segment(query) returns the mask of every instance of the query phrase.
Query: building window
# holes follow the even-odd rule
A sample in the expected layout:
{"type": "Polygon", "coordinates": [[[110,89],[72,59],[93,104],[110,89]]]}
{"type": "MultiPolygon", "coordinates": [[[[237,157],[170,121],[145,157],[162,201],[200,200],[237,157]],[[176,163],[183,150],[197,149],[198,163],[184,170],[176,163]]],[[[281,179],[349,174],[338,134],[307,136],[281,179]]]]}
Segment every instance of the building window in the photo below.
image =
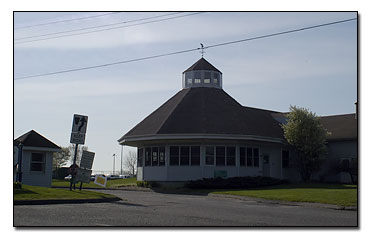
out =
{"type": "Polygon", "coordinates": [[[259,149],[257,148],[253,148],[253,157],[254,167],[259,167],[259,149]]]}
{"type": "Polygon", "coordinates": [[[210,84],[210,80],[211,74],[210,72],[205,72],[204,75],[204,83],[209,84],[210,84]]]}
{"type": "Polygon", "coordinates": [[[253,165],[253,152],[252,148],[247,148],[246,153],[247,151],[247,165],[248,167],[252,167],[253,165]]]}
{"type": "Polygon", "coordinates": [[[218,84],[219,80],[218,82],[219,76],[219,74],[218,73],[214,73],[213,76],[213,82],[214,84],[218,84]]]}
{"type": "Polygon", "coordinates": [[[244,147],[240,147],[240,166],[246,166],[246,148],[244,147]]]}
{"type": "Polygon", "coordinates": [[[179,165],[179,146],[170,146],[170,165],[174,166],[175,165],[179,165]]]}
{"type": "Polygon", "coordinates": [[[208,165],[214,165],[214,146],[207,146],[205,149],[205,164],[208,165]]]}
{"type": "Polygon", "coordinates": [[[137,166],[140,167],[142,166],[143,156],[143,148],[138,148],[138,153],[137,166]]]}
{"type": "Polygon", "coordinates": [[[151,166],[151,149],[152,148],[149,147],[145,148],[145,166],[151,166]]]}
{"type": "Polygon", "coordinates": [[[157,166],[158,164],[158,147],[153,147],[152,150],[152,166],[157,166]]]}
{"type": "Polygon", "coordinates": [[[191,165],[195,165],[200,166],[200,146],[191,146],[191,165]]]}
{"type": "Polygon", "coordinates": [[[236,158],[236,148],[234,147],[226,147],[226,165],[229,166],[235,166],[236,158]]]}
{"type": "Polygon", "coordinates": [[[195,84],[201,83],[201,73],[199,72],[195,72],[195,84]]]}
{"type": "Polygon", "coordinates": [[[185,166],[189,165],[190,151],[190,147],[188,146],[181,146],[180,149],[180,164],[181,166],[185,166]]]}
{"type": "Polygon", "coordinates": [[[216,149],[216,165],[219,166],[224,166],[225,164],[225,147],[223,146],[217,146],[216,149]]]}
{"type": "Polygon", "coordinates": [[[163,146],[164,147],[159,147],[159,166],[165,166],[165,147],[163,146]]]}
{"type": "Polygon", "coordinates": [[[288,168],[289,166],[289,151],[287,150],[283,150],[282,153],[282,168],[288,168]]]}
{"type": "Polygon", "coordinates": [[[191,85],[193,80],[192,79],[192,72],[187,72],[186,74],[185,72],[185,76],[186,82],[187,84],[191,85]]]}
{"type": "Polygon", "coordinates": [[[32,153],[31,158],[31,163],[30,170],[33,171],[41,172],[45,172],[45,154],[43,153],[32,153]]]}

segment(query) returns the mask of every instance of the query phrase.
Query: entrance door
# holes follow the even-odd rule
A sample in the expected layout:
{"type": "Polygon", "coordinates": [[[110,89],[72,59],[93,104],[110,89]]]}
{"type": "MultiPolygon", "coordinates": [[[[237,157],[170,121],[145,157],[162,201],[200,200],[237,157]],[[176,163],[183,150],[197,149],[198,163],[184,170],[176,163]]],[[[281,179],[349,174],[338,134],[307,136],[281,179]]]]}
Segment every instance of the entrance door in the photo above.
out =
{"type": "Polygon", "coordinates": [[[263,170],[263,176],[268,176],[269,178],[270,174],[269,158],[269,155],[264,155],[263,158],[263,166],[262,164],[263,170]]]}

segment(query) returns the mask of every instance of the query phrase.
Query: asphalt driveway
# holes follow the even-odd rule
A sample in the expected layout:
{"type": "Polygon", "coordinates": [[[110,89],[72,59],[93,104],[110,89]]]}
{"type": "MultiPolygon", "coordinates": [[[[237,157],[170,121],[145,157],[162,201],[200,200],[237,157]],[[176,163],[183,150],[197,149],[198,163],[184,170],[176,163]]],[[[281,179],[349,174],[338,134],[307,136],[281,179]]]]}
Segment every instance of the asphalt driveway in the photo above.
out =
{"type": "Polygon", "coordinates": [[[38,205],[26,205],[14,206],[14,226],[122,226],[138,226],[142,227],[161,226],[183,226],[198,227],[218,226],[229,227],[278,226],[296,227],[301,226],[313,227],[318,226],[334,227],[338,226],[347,227],[357,227],[357,212],[348,210],[336,210],[328,208],[296,206],[281,204],[265,203],[213,196],[197,195],[168,194],[155,192],[112,190],[103,190],[104,193],[110,193],[123,199],[123,201],[108,203],[68,204],[38,205]]]}

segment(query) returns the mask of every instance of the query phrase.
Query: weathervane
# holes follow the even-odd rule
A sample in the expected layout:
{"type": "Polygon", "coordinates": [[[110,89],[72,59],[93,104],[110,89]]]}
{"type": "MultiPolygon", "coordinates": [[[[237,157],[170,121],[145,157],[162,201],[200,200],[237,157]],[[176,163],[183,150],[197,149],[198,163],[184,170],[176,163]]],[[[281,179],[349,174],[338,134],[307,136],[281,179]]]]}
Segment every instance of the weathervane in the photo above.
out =
{"type": "Polygon", "coordinates": [[[201,48],[200,52],[202,56],[202,59],[205,52],[204,51],[204,46],[201,42],[200,44],[201,46],[200,50],[201,48]]]}

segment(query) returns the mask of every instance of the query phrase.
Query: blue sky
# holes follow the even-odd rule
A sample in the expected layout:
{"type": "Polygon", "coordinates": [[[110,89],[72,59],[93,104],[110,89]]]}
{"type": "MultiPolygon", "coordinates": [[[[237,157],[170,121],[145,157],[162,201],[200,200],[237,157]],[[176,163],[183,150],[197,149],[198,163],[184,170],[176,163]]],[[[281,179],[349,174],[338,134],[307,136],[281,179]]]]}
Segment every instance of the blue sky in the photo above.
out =
{"type": "MultiPolygon", "coordinates": [[[[181,89],[181,73],[200,58],[201,54],[197,51],[153,59],[76,72],[25,79],[15,79],[14,84],[14,136],[17,137],[31,129],[35,130],[61,146],[69,145],[72,117],[74,113],[89,115],[86,143],[90,150],[96,152],[93,169],[99,171],[112,171],[112,155],[116,152],[118,163],[115,169],[120,170],[119,162],[121,149],[117,142],[119,138],[181,89]]],[[[344,23],[268,38],[207,49],[203,56],[223,73],[223,89],[244,106],[248,106],[286,112],[291,104],[308,108],[319,115],[328,115],[354,113],[355,109],[354,103],[357,99],[357,21],[344,23]]],[[[346,19],[357,17],[356,13],[334,12],[269,12],[265,13],[259,12],[209,12],[170,20],[100,32],[14,45],[14,78],[18,77],[121,61],[200,47],[201,42],[205,46],[346,19]]],[[[14,39],[30,36],[119,22],[167,14],[158,12],[129,13],[125,12],[101,17],[14,30],[14,39]]],[[[39,13],[23,13],[14,14],[14,28],[24,26],[96,15],[104,13],[73,12],[39,13]]],[[[173,16],[186,15],[181,13],[173,16]]]]}

